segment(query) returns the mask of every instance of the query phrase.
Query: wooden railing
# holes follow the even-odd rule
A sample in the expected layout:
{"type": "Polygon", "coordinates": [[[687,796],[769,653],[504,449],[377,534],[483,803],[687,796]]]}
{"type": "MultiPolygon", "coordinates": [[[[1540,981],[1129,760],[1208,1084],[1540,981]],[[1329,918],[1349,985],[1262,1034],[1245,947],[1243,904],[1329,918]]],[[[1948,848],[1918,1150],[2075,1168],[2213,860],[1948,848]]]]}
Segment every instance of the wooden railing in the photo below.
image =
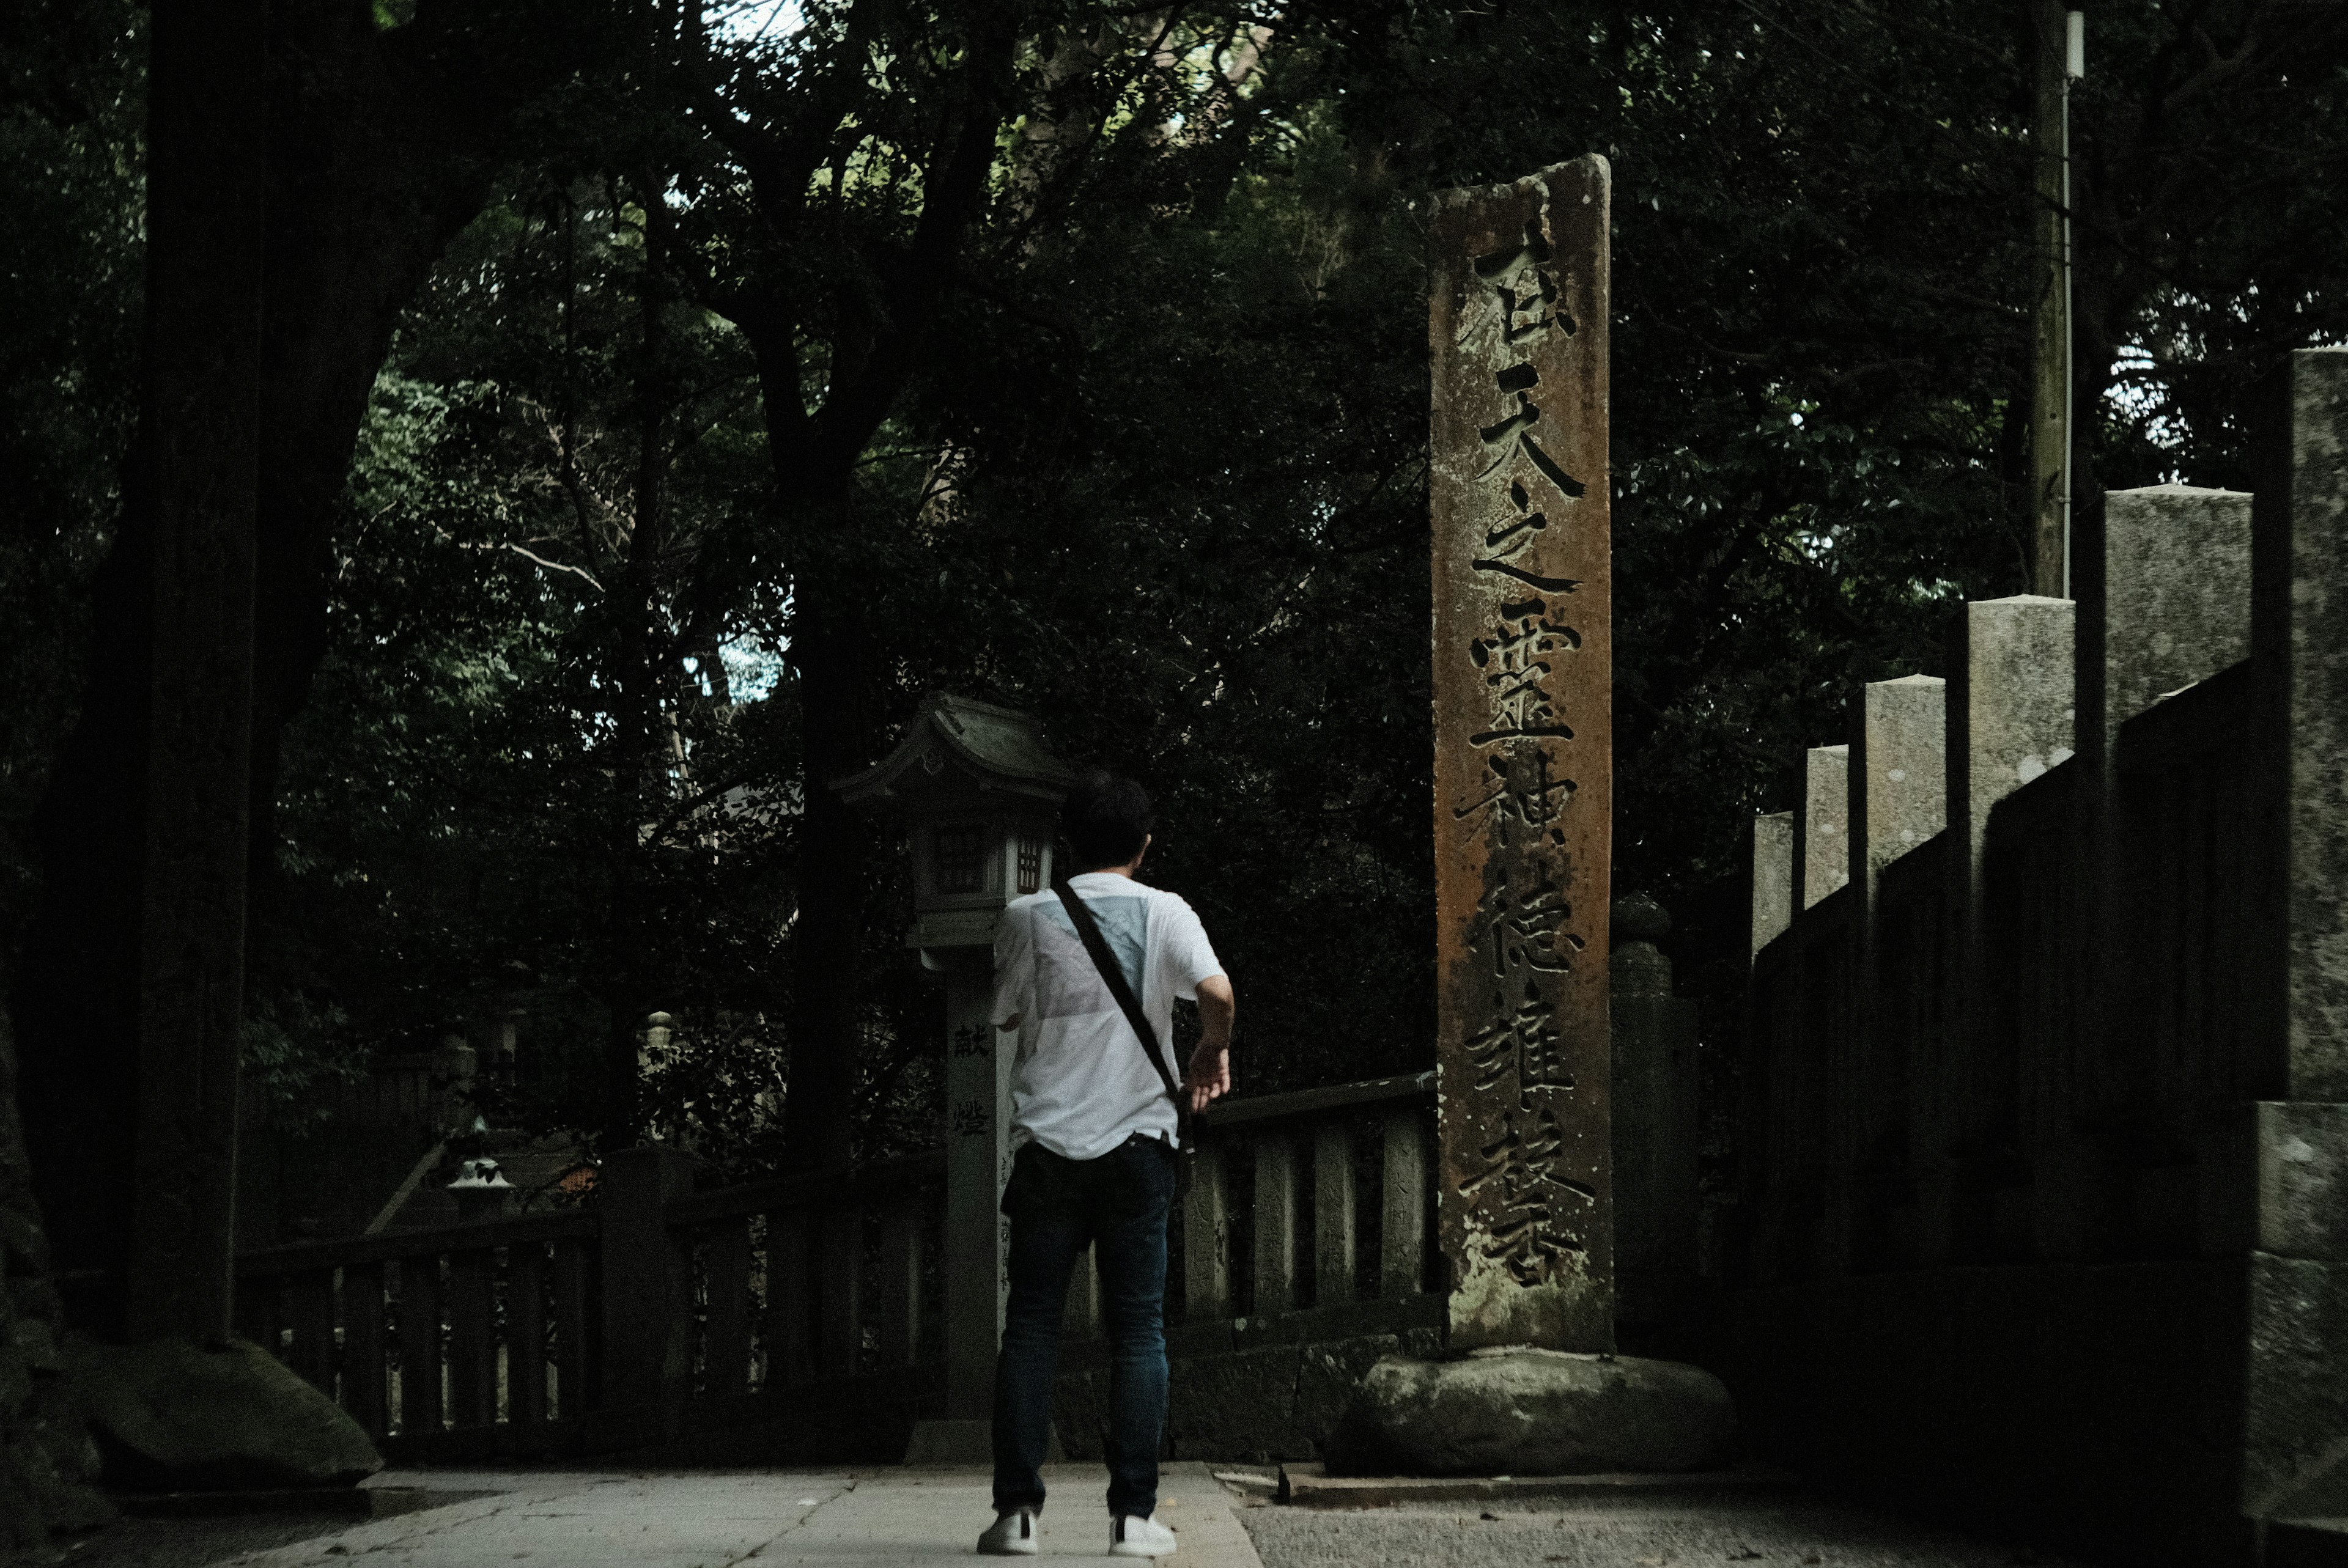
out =
{"type": "Polygon", "coordinates": [[[868,1168],[691,1193],[688,1157],[669,1149],[639,1149],[603,1162],[595,1204],[574,1211],[252,1252],[239,1259],[239,1328],[338,1401],[390,1454],[420,1459],[630,1448],[760,1418],[758,1404],[801,1384],[858,1380],[890,1371],[892,1398],[920,1393],[901,1374],[938,1357],[922,1325],[935,1313],[934,1246],[942,1158],[929,1153],[868,1168]]]}
{"type": "MultiPolygon", "coordinates": [[[[1169,1353],[1179,1356],[1214,1353],[1265,1338],[1318,1338],[1437,1323],[1442,1318],[1432,1270],[1434,1074],[1428,1073],[1224,1102],[1206,1114],[1193,1185],[1174,1220],[1169,1276],[1169,1353]]],[[[1082,1266],[1071,1289],[1066,1332],[1079,1340],[1101,1332],[1097,1276],[1082,1266]]]]}
{"type": "Polygon", "coordinates": [[[389,1235],[267,1249],[238,1259],[238,1321],[245,1337],[277,1350],[292,1368],[342,1405],[376,1440],[497,1426],[529,1434],[581,1417],[593,1395],[601,1308],[596,1278],[601,1246],[594,1214],[579,1211],[485,1222],[443,1231],[389,1235]]]}
{"type": "MultiPolygon", "coordinates": [[[[256,1251],[238,1260],[240,1329],[335,1399],[393,1456],[414,1460],[613,1450],[767,1422],[798,1430],[797,1458],[857,1458],[885,1451],[886,1434],[933,1404],[942,1388],[942,1153],[695,1193],[685,1153],[654,1146],[606,1158],[589,1204],[566,1212],[256,1251]],[[809,1415],[824,1409],[872,1437],[861,1446],[809,1415]]],[[[1206,1118],[1197,1179],[1173,1225],[1169,1350],[1178,1357],[1441,1323],[1431,1228],[1433,1074],[1227,1102],[1206,1118]]],[[[1086,1266],[1070,1290],[1071,1366],[1081,1367],[1102,1326],[1097,1276],[1086,1266]]]]}

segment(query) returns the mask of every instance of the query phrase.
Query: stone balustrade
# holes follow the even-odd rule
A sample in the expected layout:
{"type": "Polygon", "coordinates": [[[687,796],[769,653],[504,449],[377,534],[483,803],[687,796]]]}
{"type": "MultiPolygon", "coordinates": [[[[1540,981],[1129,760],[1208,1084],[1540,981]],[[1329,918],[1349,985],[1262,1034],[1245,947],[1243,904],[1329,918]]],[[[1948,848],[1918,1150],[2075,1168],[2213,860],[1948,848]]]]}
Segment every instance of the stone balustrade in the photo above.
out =
{"type": "Polygon", "coordinates": [[[2348,1501],[2348,350],[2298,353],[2264,392],[2257,496],[2168,487],[2111,494],[2081,512],[2077,602],[2028,596],[1965,605],[1953,620],[1943,675],[1869,684],[1854,697],[1850,741],[1799,758],[1798,810],[1756,822],[1738,1194],[1725,1249],[1725,1358],[1748,1419],[1772,1445],[1824,1469],[1937,1499],[1995,1497],[2021,1522],[2147,1562],[2248,1562],[2262,1522],[2348,1501]]]}

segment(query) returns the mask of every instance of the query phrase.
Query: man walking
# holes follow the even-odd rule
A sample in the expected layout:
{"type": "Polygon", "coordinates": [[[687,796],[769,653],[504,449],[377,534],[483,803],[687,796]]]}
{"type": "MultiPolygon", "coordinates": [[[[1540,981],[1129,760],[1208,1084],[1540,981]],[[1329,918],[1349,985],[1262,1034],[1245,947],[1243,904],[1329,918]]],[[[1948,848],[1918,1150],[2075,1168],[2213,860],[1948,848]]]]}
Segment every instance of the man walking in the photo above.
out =
{"type": "Polygon", "coordinates": [[[1174,1533],[1153,1518],[1169,1381],[1162,1326],[1169,1217],[1176,1189],[1178,1106],[1149,1052],[1170,1051],[1171,1002],[1196,999],[1204,1029],[1179,1091],[1195,1111],[1227,1091],[1234,995],[1196,915],[1182,898],[1135,880],[1156,824],[1148,794],[1137,782],[1096,770],[1075,785],[1062,809],[1063,835],[1079,872],[1055,889],[1017,899],[1004,912],[995,940],[995,1026],[1019,1031],[1009,1136],[1015,1158],[1001,1206],[1010,1220],[1009,1298],[995,1380],[993,1429],[996,1522],[978,1541],[982,1554],[1035,1554],[1062,1312],[1073,1267],[1086,1245],[1094,1245],[1112,1356],[1107,1454],[1111,1555],[1159,1558],[1176,1551],[1174,1533]],[[1137,1038],[1127,1001],[1136,1003],[1152,1038],[1137,1038]],[[1112,965],[1126,998],[1095,955],[1112,965]]]}

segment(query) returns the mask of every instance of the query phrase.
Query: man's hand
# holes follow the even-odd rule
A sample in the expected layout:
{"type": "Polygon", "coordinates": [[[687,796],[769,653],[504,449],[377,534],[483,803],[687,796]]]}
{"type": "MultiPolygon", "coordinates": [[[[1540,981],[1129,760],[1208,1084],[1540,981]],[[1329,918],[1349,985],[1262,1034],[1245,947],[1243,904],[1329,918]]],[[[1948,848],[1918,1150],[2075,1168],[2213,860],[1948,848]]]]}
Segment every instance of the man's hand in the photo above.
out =
{"type": "Polygon", "coordinates": [[[1185,1083],[1192,1113],[1203,1111],[1210,1102],[1231,1091],[1229,1055],[1229,1044],[1235,1018],[1235,998],[1228,979],[1219,974],[1199,982],[1197,992],[1203,1035],[1189,1064],[1185,1083]]]}
{"type": "Polygon", "coordinates": [[[1210,1102],[1230,1091],[1231,1082],[1228,1046],[1211,1046],[1202,1042],[1194,1051],[1186,1074],[1185,1083],[1192,1113],[1202,1112],[1210,1102]]]}

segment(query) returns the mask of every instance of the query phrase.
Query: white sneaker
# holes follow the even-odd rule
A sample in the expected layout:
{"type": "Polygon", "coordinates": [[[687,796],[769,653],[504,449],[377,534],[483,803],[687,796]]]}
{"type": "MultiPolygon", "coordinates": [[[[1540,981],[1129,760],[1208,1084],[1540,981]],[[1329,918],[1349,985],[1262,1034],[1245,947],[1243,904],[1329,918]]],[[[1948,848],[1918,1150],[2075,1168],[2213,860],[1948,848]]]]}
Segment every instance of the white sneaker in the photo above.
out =
{"type": "Polygon", "coordinates": [[[1036,1532],[1036,1515],[1033,1510],[1021,1509],[999,1516],[994,1524],[983,1532],[976,1546],[978,1554],[999,1555],[1037,1555],[1039,1549],[1036,1532]]]}
{"type": "Polygon", "coordinates": [[[1109,1555],[1121,1557],[1160,1558],[1174,1554],[1177,1550],[1177,1537],[1172,1530],[1157,1522],[1154,1517],[1117,1516],[1113,1518],[1109,1555]]]}

